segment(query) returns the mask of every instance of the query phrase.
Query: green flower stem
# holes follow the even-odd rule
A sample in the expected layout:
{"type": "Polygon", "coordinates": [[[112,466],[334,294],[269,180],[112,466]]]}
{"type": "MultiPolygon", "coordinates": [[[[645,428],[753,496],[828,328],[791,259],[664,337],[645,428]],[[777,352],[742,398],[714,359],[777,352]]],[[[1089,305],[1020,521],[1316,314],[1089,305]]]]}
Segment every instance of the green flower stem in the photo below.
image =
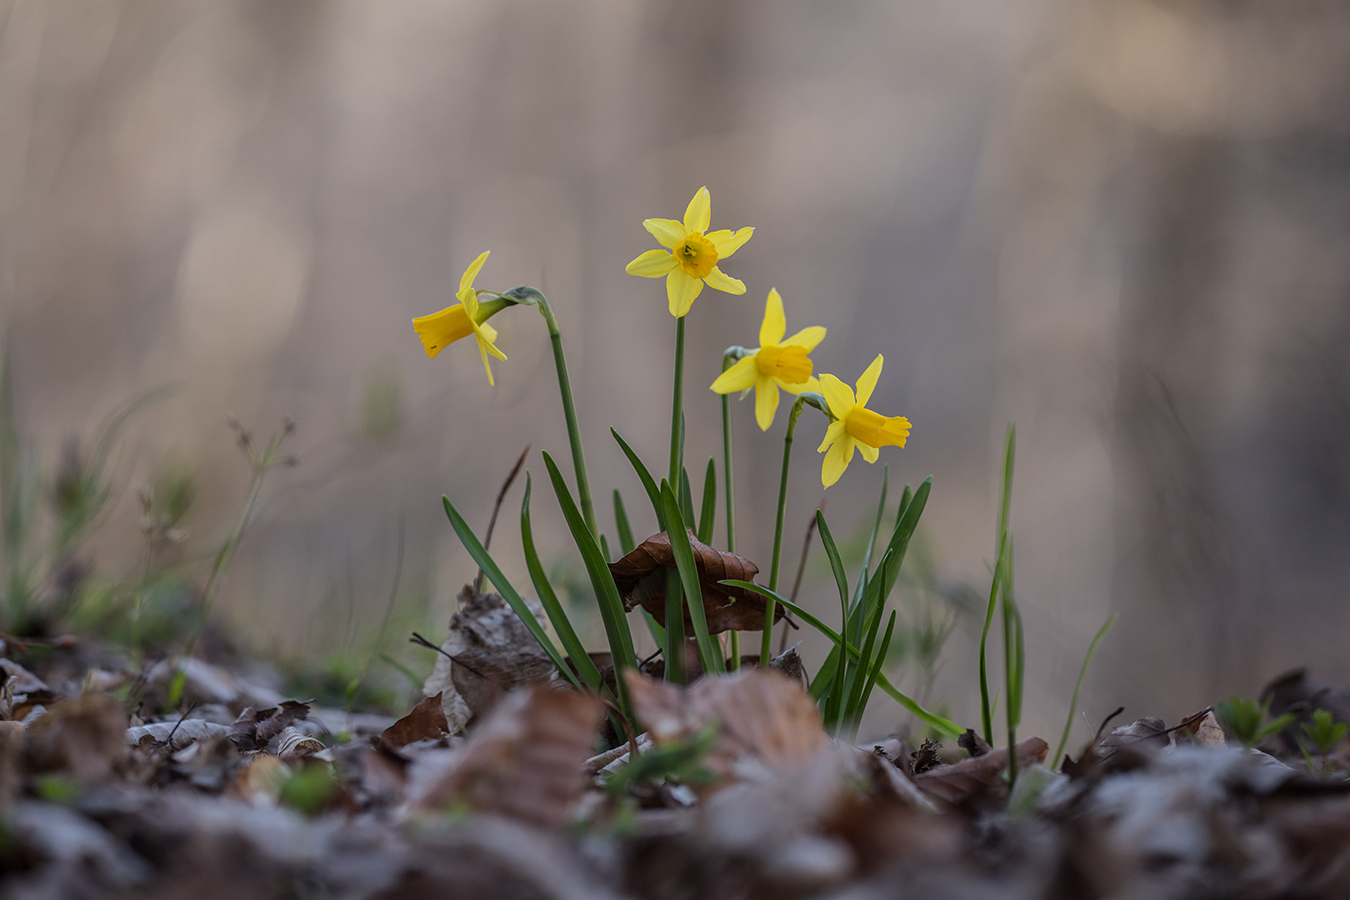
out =
{"type": "MultiPolygon", "coordinates": [[[[730,396],[724,393],[721,398],[723,440],[726,519],[726,548],[729,553],[735,553],[735,528],[731,422],[730,413],[730,396]]],[[[738,671],[740,667],[740,631],[732,630],[729,635],[729,649],[731,660],[731,671],[738,671]]],[[[723,355],[722,368],[724,372],[734,364],[737,358],[730,350],[723,355]]]]}
{"type": "Polygon", "coordinates": [[[575,473],[579,504],[586,526],[598,540],[600,536],[591,495],[573,395],[559,327],[550,305],[542,295],[538,294],[538,306],[546,321],[551,340],[575,473]]]}
{"type": "Polygon", "coordinates": [[[677,325],[674,366],[669,481],[672,486],[680,485],[682,446],[682,403],[684,372],[684,356],[686,325],[684,317],[678,317],[677,325]]]}
{"type": "MultiPolygon", "coordinates": [[[[776,591],[780,563],[791,453],[794,437],[795,427],[806,401],[804,396],[799,396],[794,402],[789,415],[785,437],[783,459],[781,471],[773,549],[770,572],[769,591],[776,591]]],[[[776,603],[770,597],[766,602],[765,620],[761,643],[760,666],[767,666],[771,657],[771,647],[776,603]]]]}

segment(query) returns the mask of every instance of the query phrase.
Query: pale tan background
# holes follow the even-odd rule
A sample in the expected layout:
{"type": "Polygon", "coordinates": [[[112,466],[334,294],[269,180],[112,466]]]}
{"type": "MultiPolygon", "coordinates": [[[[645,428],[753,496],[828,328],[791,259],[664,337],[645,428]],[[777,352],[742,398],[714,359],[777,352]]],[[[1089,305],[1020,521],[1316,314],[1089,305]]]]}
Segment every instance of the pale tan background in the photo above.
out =
{"type": "MultiPolygon", "coordinates": [[[[625,276],[623,263],[652,246],[640,219],[677,215],[700,184],[712,189],[714,227],[757,226],[756,237],[723,268],[749,285],[745,298],[705,292],[689,317],[689,458],[718,452],[717,399],[706,391],[727,343],[753,343],[768,287],[783,291],[790,327],[827,326],[816,365],[852,381],[877,351],[888,360],[873,406],[914,421],[911,446],[883,454],[899,481],[936,477],[925,523],[944,578],[982,586],[993,543],[995,468],[1005,423],[1016,420],[1021,438],[1014,514],[1018,582],[1028,631],[1030,731],[1057,731],[1086,642],[1111,611],[1122,615],[1083,696],[1094,720],[1118,704],[1171,719],[1301,662],[1345,684],[1350,544],[1350,7],[1337,0],[951,0],[947,2],[565,2],[8,0],[0,3],[0,301],[24,425],[45,455],[137,390],[176,381],[180,393],[134,421],[120,457],[128,486],[168,458],[188,461],[201,482],[194,537],[207,547],[247,483],[223,419],[231,411],[264,434],[287,412],[299,418],[300,468],[275,474],[220,602],[261,647],[297,654],[349,646],[385,608],[401,520],[406,537],[403,602],[442,623],[472,567],[439,510],[443,491],[480,522],[510,461],[532,442],[537,524],[546,550],[575,574],[536,451],[567,452],[543,323],[526,310],[498,317],[505,362],[489,390],[472,345],[425,358],[408,320],[446,305],[461,270],[483,248],[494,251],[479,286],[539,285],[553,300],[564,328],[603,525],[612,532],[607,490],[619,484],[643,529],[642,493],[606,431],[616,425],[658,471],[665,465],[672,329],[660,283],[625,276]],[[401,430],[383,443],[361,434],[362,409],[383,391],[401,396],[401,430]]],[[[761,437],[748,402],[737,410],[741,550],[767,565],[782,424],[761,437]]],[[[790,568],[819,488],[819,421],[802,420],[785,566],[790,568]]],[[[950,643],[936,691],[965,722],[977,716],[970,621],[950,643]]],[[[838,531],[858,524],[882,474],[858,460],[828,498],[838,531]]],[[[135,566],[135,505],[125,500],[90,550],[106,570],[135,566]]],[[[497,534],[504,561],[519,580],[516,489],[497,534]]],[[[831,611],[830,586],[813,570],[808,601],[831,611]]]]}

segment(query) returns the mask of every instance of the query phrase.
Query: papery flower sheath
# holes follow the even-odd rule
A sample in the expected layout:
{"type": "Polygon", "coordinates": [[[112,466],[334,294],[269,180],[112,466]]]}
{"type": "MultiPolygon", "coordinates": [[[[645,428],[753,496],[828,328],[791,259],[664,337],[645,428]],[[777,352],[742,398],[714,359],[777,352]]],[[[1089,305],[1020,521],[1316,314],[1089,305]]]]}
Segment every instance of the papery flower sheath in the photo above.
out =
{"type": "Polygon", "coordinates": [[[881,446],[905,447],[911,424],[905,417],[885,417],[865,407],[881,374],[884,359],[879,354],[858,380],[856,393],[835,376],[826,373],[820,377],[820,392],[825,398],[835,421],[830,424],[818,451],[826,453],[822,468],[822,482],[826,489],[838,480],[853,458],[855,448],[860,450],[868,463],[876,462],[881,446]]]}
{"type": "Polygon", "coordinates": [[[489,355],[505,361],[507,356],[494,345],[498,334],[496,329],[486,323],[486,318],[499,310],[483,308],[478,302],[473,282],[490,254],[486,250],[472,262],[462,276],[457,294],[459,303],[432,314],[414,319],[413,323],[428,356],[433,358],[447,345],[471,334],[475,336],[490,383],[495,385],[489,362],[489,355]]]}
{"type": "Polygon", "coordinates": [[[825,327],[814,326],[803,329],[785,338],[786,322],[781,295],[773,288],[768,295],[759,337],[761,346],[750,355],[739,360],[713,382],[710,389],[722,395],[754,387],[756,420],[761,430],[767,430],[772,423],[779,403],[779,388],[795,395],[805,391],[820,392],[820,383],[812,374],[814,365],[808,355],[826,335],[825,327]]]}
{"type": "Polygon", "coordinates": [[[666,277],[670,313],[678,318],[686,315],[705,284],[730,294],[743,294],[746,288],[742,282],[726,275],[717,266],[719,261],[730,256],[752,236],[754,228],[745,226],[734,233],[729,230],[707,232],[710,222],[710,196],[707,187],[702,187],[688,204],[683,221],[655,218],[645,220],[643,226],[666,248],[647,251],[626,265],[626,273],[643,277],[666,277]]]}

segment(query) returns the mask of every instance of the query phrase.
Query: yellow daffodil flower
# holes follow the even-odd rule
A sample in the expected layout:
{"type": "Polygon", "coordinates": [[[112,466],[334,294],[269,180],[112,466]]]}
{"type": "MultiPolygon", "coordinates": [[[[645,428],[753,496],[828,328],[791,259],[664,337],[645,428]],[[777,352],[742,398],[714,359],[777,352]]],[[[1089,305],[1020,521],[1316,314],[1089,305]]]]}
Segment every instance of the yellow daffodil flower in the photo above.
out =
{"type": "Polygon", "coordinates": [[[742,282],[726,275],[716,266],[719,261],[730,256],[753,235],[753,227],[744,227],[733,234],[729,229],[706,233],[710,222],[710,195],[706,186],[698,191],[688,205],[683,221],[656,218],[644,220],[643,226],[666,248],[646,251],[626,266],[626,272],[633,275],[652,278],[666,276],[670,314],[678,318],[686,315],[705,284],[730,294],[743,294],[746,288],[742,282]]]}
{"type": "Polygon", "coordinates": [[[883,357],[879,354],[857,382],[857,394],[835,376],[826,373],[820,377],[820,392],[825,398],[835,421],[830,424],[818,452],[826,452],[822,470],[822,482],[826,489],[839,479],[851,461],[855,448],[859,449],[868,463],[876,462],[881,446],[904,447],[911,427],[906,417],[885,417],[866,407],[883,367],[883,357]]]}
{"type": "Polygon", "coordinates": [[[428,356],[433,358],[450,343],[473,334],[476,338],[490,384],[495,385],[489,362],[489,355],[504,361],[508,358],[494,344],[499,333],[484,320],[502,307],[491,304],[479,305],[473,281],[490,254],[486,250],[472,262],[463,274],[457,294],[460,303],[426,316],[415,318],[413,323],[428,356]]]}
{"type": "Polygon", "coordinates": [[[786,323],[781,295],[773,288],[768,295],[759,337],[761,346],[726,370],[711,386],[711,390],[722,395],[754,387],[756,420],[761,430],[767,430],[772,423],[779,401],[779,388],[795,395],[805,391],[820,392],[820,382],[812,376],[813,364],[808,355],[826,335],[826,329],[819,326],[808,327],[784,339],[786,323]]]}

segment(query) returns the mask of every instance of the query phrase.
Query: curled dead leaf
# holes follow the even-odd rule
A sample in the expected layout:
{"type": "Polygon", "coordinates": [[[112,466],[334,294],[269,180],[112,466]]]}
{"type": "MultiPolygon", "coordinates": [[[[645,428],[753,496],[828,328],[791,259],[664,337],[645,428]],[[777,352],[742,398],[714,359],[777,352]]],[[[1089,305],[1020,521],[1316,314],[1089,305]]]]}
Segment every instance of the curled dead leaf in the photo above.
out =
{"type": "Polygon", "coordinates": [[[247,706],[238,716],[229,731],[229,737],[239,750],[246,752],[264,749],[271,740],[296,721],[305,720],[309,711],[309,705],[298,701],[288,700],[282,702],[279,707],[258,710],[247,706]]]}
{"type": "Polygon", "coordinates": [[[597,698],[575,692],[536,687],[512,693],[499,704],[451,759],[451,764],[412,797],[412,807],[422,811],[439,811],[462,804],[480,813],[494,812],[553,828],[565,823],[586,782],[582,766],[592,753],[592,741],[605,709],[597,698]]]}
{"type": "Polygon", "coordinates": [[[391,749],[397,750],[416,742],[424,740],[437,740],[449,733],[449,726],[442,704],[442,693],[438,693],[433,696],[423,699],[405,716],[383,731],[380,738],[381,742],[391,749]]]}
{"type": "Polygon", "coordinates": [[[287,726],[278,737],[277,756],[283,759],[308,757],[325,749],[323,742],[315,737],[302,734],[292,726],[287,726]]]}
{"type": "MultiPolygon", "coordinates": [[[[1008,749],[1005,747],[990,751],[978,757],[967,759],[952,765],[941,765],[914,776],[914,783],[927,794],[951,804],[957,805],[1003,783],[1003,773],[1008,764],[1008,749]]],[[[1018,742],[1016,748],[1019,770],[1043,761],[1048,752],[1048,744],[1039,737],[1030,737],[1018,742]]]]}
{"type": "MultiPolygon", "coordinates": [[[[691,529],[687,529],[695,560],[709,632],[715,634],[730,630],[764,630],[765,599],[752,592],[723,585],[718,582],[729,579],[752,581],[759,570],[757,566],[746,558],[710,547],[698,541],[691,529]]],[[[666,532],[661,532],[646,539],[631,552],[608,566],[628,611],[640,605],[660,623],[665,623],[665,572],[677,566],[666,532]]],[[[780,606],[776,611],[775,622],[783,617],[784,610],[780,606]]],[[[692,627],[686,607],[686,624],[692,627]]]]}
{"type": "Polygon", "coordinates": [[[631,670],[625,673],[637,717],[645,725],[655,745],[670,744],[691,740],[713,722],[719,726],[718,740],[706,763],[717,779],[714,788],[729,777],[736,760],[750,756],[776,769],[789,769],[809,762],[829,745],[816,704],[802,687],[780,674],[762,669],[749,669],[734,675],[704,678],[686,688],[646,678],[631,670]]]}

